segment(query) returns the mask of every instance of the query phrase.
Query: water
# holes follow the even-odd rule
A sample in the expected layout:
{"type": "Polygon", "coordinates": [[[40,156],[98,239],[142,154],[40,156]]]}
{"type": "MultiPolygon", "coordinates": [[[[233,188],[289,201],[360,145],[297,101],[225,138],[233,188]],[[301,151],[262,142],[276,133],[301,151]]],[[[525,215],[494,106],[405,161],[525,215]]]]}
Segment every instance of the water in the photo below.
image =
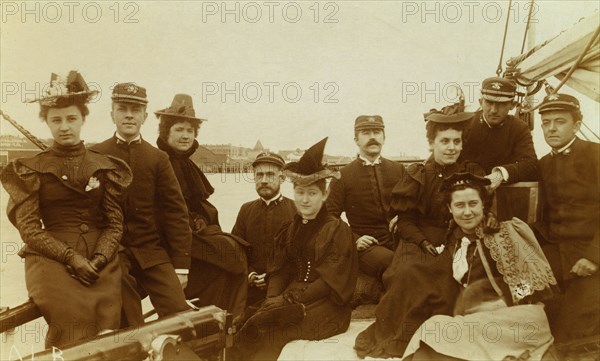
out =
{"type": "MultiPolygon", "coordinates": [[[[28,298],[25,284],[24,261],[16,254],[23,244],[17,231],[8,219],[5,212],[8,200],[8,196],[3,187],[0,193],[0,255],[1,259],[0,268],[0,305],[13,307],[25,302],[28,298]]],[[[230,231],[234,225],[239,209],[243,203],[258,198],[253,185],[253,174],[241,174],[208,174],[207,177],[215,189],[215,193],[209,199],[219,210],[220,223],[224,231],[230,231]]],[[[17,329],[14,334],[3,334],[0,360],[13,359],[43,349],[46,326],[45,321],[41,318],[17,329]]],[[[292,197],[292,185],[287,182],[282,185],[282,193],[288,197],[292,197]]],[[[151,307],[147,299],[144,304],[146,311],[151,307]]]]}

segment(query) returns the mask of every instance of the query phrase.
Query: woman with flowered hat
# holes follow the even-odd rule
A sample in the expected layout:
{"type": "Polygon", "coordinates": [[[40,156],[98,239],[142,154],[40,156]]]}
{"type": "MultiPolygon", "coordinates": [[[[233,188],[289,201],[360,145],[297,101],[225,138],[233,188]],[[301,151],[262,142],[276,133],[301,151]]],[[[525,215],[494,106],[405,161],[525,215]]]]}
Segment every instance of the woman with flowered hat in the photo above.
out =
{"type": "Polygon", "coordinates": [[[72,70],[66,78],[53,74],[47,95],[35,100],[40,103],[39,115],[49,128],[54,140],[52,146],[33,157],[19,159],[9,164],[2,172],[1,181],[10,197],[7,211],[9,219],[18,230],[25,245],[19,254],[25,259],[25,277],[29,296],[38,307],[49,325],[46,337],[46,347],[61,347],[71,342],[92,338],[102,331],[119,328],[121,304],[121,274],[116,256],[123,229],[123,217],[119,202],[120,193],[131,183],[131,171],[124,162],[86,149],[80,137],[81,129],[89,112],[86,104],[96,92],[90,90],[78,72],[72,70]]]}
{"type": "Polygon", "coordinates": [[[234,354],[245,360],[276,360],[285,344],[296,339],[321,340],[343,332],[349,327],[351,313],[350,300],[356,284],[358,262],[352,232],[346,223],[328,214],[324,203],[328,195],[326,178],[339,177],[339,173],[322,165],[323,152],[327,137],[307,150],[298,162],[287,163],[283,172],[293,183],[295,204],[298,212],[291,223],[283,227],[276,239],[275,262],[268,284],[267,297],[260,309],[249,319],[234,339],[234,354]]]}

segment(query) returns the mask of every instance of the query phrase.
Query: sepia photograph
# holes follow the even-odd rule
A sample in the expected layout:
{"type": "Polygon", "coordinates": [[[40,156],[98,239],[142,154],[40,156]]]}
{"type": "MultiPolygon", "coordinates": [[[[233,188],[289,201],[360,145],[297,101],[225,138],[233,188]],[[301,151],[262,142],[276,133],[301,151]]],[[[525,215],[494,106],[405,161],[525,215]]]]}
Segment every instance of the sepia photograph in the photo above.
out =
{"type": "Polygon", "coordinates": [[[600,3],[592,0],[380,0],[212,1],[186,0],[0,1],[0,360],[600,360],[600,3]]]}

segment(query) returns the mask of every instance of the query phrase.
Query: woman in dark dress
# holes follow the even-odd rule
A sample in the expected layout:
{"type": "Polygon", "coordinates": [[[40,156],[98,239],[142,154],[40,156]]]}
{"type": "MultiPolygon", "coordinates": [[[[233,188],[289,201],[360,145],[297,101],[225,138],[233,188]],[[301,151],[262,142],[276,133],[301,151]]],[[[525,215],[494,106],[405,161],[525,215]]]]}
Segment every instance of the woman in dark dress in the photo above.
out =
{"type": "Polygon", "coordinates": [[[38,100],[41,106],[40,117],[49,127],[54,139],[53,146],[33,157],[19,159],[7,165],[2,174],[2,184],[10,196],[8,207],[8,218],[19,231],[25,245],[19,254],[25,258],[25,277],[29,296],[39,308],[49,327],[46,337],[46,347],[61,347],[71,342],[92,338],[100,332],[118,328],[120,321],[121,299],[121,273],[116,255],[122,234],[123,215],[118,202],[121,193],[131,182],[132,174],[125,162],[87,150],[80,138],[80,132],[88,112],[86,104],[94,92],[90,91],[79,73],[71,71],[66,79],[53,75],[48,95],[38,100]]]}
{"type": "Polygon", "coordinates": [[[466,120],[470,119],[472,113],[459,112],[456,105],[444,108],[441,112],[432,112],[426,115],[427,138],[433,155],[423,163],[411,165],[392,191],[391,210],[398,218],[396,235],[402,240],[395,253],[393,262],[383,275],[383,280],[386,291],[376,309],[376,321],[358,335],[354,345],[359,357],[401,357],[410,339],[415,331],[426,319],[435,314],[451,314],[458,288],[448,271],[452,260],[448,253],[443,251],[442,245],[449,221],[440,190],[444,178],[457,172],[468,171],[484,175],[483,169],[474,163],[456,163],[462,148],[462,135],[466,120]]]}
{"type": "Polygon", "coordinates": [[[176,94],[169,108],[154,112],[160,120],[157,147],[167,153],[182,191],[189,213],[190,225],[193,231],[192,252],[192,261],[185,293],[187,299],[199,299],[194,303],[198,306],[214,305],[226,310],[236,316],[241,315],[245,306],[248,285],[247,276],[247,261],[244,247],[248,245],[244,240],[221,230],[217,210],[207,199],[215,191],[202,171],[190,158],[200,146],[196,139],[201,122],[206,120],[196,117],[191,96],[184,94],[176,94]]]}
{"type": "Polygon", "coordinates": [[[469,173],[458,173],[444,181],[447,208],[454,217],[445,244],[454,261],[448,270],[461,290],[452,317],[447,315],[436,315],[427,320],[412,338],[403,357],[404,360],[515,360],[519,359],[540,360],[553,342],[544,308],[540,301],[552,295],[552,290],[557,283],[550,267],[531,229],[524,222],[517,218],[501,223],[498,230],[489,232],[483,230],[484,215],[491,203],[485,186],[490,184],[489,179],[478,177],[469,173]]]}
{"type": "Polygon", "coordinates": [[[328,194],[325,179],[340,175],[326,168],[321,163],[327,137],[306,151],[298,162],[286,165],[283,172],[293,181],[295,203],[298,213],[292,222],[281,230],[276,240],[275,264],[268,283],[267,298],[260,309],[249,319],[234,338],[234,355],[244,360],[276,360],[285,344],[296,339],[321,340],[343,332],[349,327],[351,313],[350,300],[356,284],[358,262],[351,229],[342,221],[328,215],[324,203],[328,194]]]}

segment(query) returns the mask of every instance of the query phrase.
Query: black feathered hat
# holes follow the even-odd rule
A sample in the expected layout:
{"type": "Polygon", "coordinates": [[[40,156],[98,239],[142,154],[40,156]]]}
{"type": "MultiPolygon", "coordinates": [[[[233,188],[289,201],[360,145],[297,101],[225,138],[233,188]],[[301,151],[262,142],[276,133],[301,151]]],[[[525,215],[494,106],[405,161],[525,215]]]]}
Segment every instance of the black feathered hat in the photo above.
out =
{"type": "Polygon", "coordinates": [[[463,185],[470,185],[482,187],[492,184],[491,183],[490,179],[483,177],[478,176],[474,174],[467,172],[459,172],[461,173],[456,173],[444,179],[442,189],[446,191],[451,191],[455,187],[463,185]]]}
{"type": "Polygon", "coordinates": [[[284,169],[284,173],[294,184],[304,186],[314,183],[322,179],[331,178],[335,178],[339,179],[340,175],[339,171],[332,170],[322,163],[325,145],[328,139],[328,136],[306,150],[298,162],[291,162],[285,165],[284,169]]]}
{"type": "Polygon", "coordinates": [[[474,113],[464,111],[464,106],[461,102],[443,107],[441,110],[433,109],[426,113],[424,113],[424,119],[426,122],[430,121],[436,123],[446,124],[459,123],[471,119],[474,115],[474,113]]]}

